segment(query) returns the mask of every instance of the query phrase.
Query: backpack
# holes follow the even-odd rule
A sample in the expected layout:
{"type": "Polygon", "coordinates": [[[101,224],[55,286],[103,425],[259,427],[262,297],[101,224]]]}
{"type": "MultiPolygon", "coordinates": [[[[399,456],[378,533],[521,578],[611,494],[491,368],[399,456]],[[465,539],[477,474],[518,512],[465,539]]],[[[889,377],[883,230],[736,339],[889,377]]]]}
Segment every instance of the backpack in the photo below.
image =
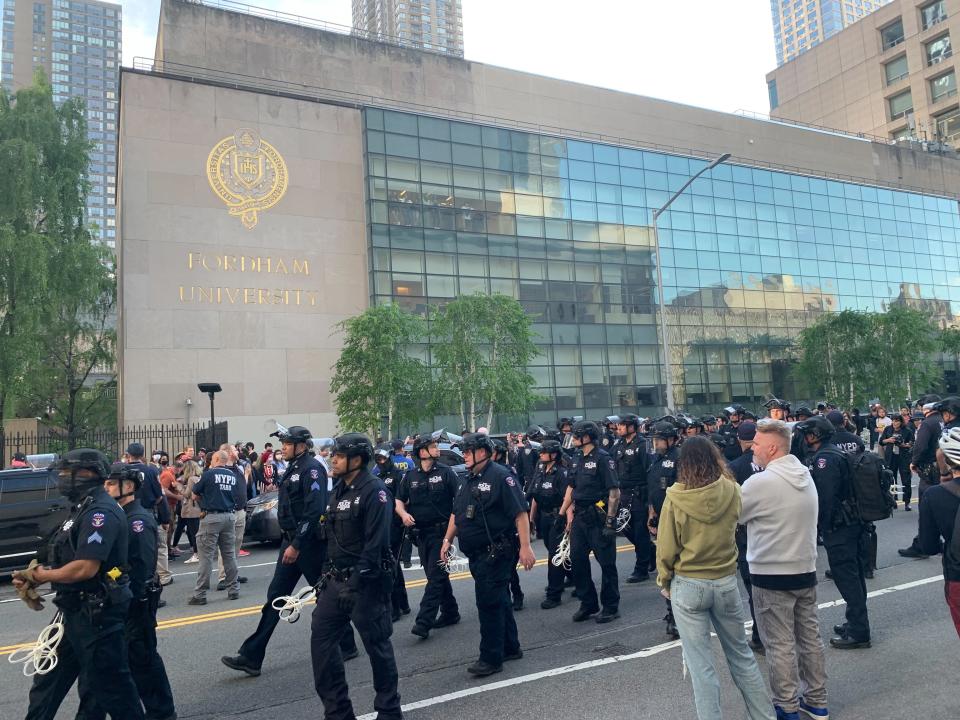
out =
{"type": "Polygon", "coordinates": [[[863,452],[856,456],[849,456],[850,476],[851,489],[855,497],[862,522],[873,522],[889,518],[897,504],[891,491],[894,480],[893,474],[874,452],[863,452]]]}

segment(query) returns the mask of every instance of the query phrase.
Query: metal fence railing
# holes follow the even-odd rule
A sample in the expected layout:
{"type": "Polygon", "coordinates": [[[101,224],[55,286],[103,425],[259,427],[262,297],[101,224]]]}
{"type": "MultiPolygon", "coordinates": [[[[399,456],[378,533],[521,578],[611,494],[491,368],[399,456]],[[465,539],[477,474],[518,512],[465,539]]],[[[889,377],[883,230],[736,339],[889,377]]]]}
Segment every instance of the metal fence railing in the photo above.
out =
{"type": "Polygon", "coordinates": [[[125,452],[129,444],[136,442],[143,444],[148,456],[155,451],[165,450],[171,457],[188,447],[196,449],[214,447],[228,441],[228,427],[226,422],[216,423],[212,438],[209,423],[129,426],[121,429],[98,429],[82,430],[71,434],[65,431],[52,428],[26,433],[0,431],[0,454],[4,467],[9,467],[14,454],[19,452],[28,456],[54,454],[58,455],[77,447],[90,447],[100,449],[112,459],[117,459],[125,452]]]}

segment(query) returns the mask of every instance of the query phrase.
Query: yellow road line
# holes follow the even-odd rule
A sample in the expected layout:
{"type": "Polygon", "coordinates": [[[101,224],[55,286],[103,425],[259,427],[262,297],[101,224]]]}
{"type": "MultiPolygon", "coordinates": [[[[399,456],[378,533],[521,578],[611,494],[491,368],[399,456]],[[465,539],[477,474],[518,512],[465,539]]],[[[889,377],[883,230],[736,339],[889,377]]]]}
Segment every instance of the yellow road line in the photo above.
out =
{"type": "MultiPolygon", "coordinates": [[[[168,619],[158,622],[157,629],[164,630],[217,621],[226,620],[259,614],[263,605],[256,605],[209,613],[168,619]]],[[[33,642],[0,647],[0,656],[8,655],[22,648],[33,647],[33,642]]],[[[426,578],[406,582],[406,589],[426,586],[426,578]]],[[[451,580],[463,580],[471,577],[470,573],[466,571],[449,575],[451,580]]],[[[617,553],[633,550],[633,544],[625,544],[617,547],[617,553]]],[[[535,562],[535,567],[547,565],[548,559],[542,559],[535,562]]]]}

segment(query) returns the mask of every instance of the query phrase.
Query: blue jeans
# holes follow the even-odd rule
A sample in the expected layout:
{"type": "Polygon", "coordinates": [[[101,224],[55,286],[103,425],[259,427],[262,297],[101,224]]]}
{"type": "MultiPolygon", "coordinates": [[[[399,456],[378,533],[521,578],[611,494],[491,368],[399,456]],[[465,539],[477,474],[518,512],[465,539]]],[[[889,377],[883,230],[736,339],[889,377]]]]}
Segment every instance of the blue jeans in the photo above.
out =
{"type": "Polygon", "coordinates": [[[721,718],[720,699],[720,686],[714,662],[711,644],[711,629],[717,634],[733,679],[742,694],[750,720],[775,720],[774,709],[757,662],[747,643],[744,629],[745,617],[736,574],[718,580],[698,579],[676,575],[671,585],[671,599],[675,621],[681,638],[684,659],[691,675],[698,717],[702,720],[715,720],[721,718]]]}

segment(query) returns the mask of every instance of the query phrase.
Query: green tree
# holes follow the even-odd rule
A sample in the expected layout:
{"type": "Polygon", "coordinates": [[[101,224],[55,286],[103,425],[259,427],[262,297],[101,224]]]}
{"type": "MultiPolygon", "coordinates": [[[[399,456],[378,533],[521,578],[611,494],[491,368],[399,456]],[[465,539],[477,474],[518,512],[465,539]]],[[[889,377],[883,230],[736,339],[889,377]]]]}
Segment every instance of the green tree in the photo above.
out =
{"type": "Polygon", "coordinates": [[[877,343],[882,351],[876,355],[873,375],[877,388],[877,395],[886,401],[900,403],[904,398],[913,397],[915,391],[922,392],[939,383],[941,371],[936,362],[936,354],[940,348],[940,339],[936,322],[927,313],[902,305],[894,305],[886,313],[878,314],[876,319],[877,343]]]}
{"type": "Polygon", "coordinates": [[[805,388],[809,396],[822,396],[834,402],[848,402],[851,406],[868,395],[871,379],[869,370],[876,350],[873,343],[875,321],[874,314],[845,310],[838,313],[828,313],[821,316],[813,324],[802,330],[797,342],[798,363],[793,372],[800,386],[805,388]]]}
{"type": "Polygon", "coordinates": [[[951,356],[960,366],[960,328],[952,327],[947,327],[941,331],[939,339],[940,350],[945,354],[951,356]]]}
{"type": "Polygon", "coordinates": [[[500,294],[486,295],[460,296],[433,314],[431,322],[431,348],[440,391],[438,395],[442,411],[452,406],[457,409],[464,427],[470,430],[476,429],[478,416],[486,415],[486,426],[492,431],[495,413],[526,412],[539,398],[533,391],[534,379],[527,371],[527,365],[538,353],[533,337],[530,318],[516,299],[500,294]]]}
{"type": "Polygon", "coordinates": [[[430,381],[430,371],[423,362],[410,355],[413,348],[426,334],[425,322],[394,304],[372,306],[359,315],[341,322],[338,327],[344,334],[343,351],[334,367],[333,388],[336,394],[335,407],[343,431],[365,431],[376,437],[379,433],[382,417],[386,415],[388,435],[403,425],[417,424],[429,411],[426,400],[430,381]]]}
{"type": "Polygon", "coordinates": [[[62,300],[50,286],[50,277],[64,244],[90,240],[83,222],[85,200],[88,189],[86,174],[90,149],[82,100],[69,100],[58,106],[53,104],[51,88],[44,75],[38,71],[33,85],[17,92],[15,96],[0,90],[0,420],[12,410],[14,401],[26,399],[28,387],[35,385],[36,370],[47,361],[39,331],[48,316],[49,307],[62,300]]]}
{"type": "Polygon", "coordinates": [[[95,426],[111,425],[110,419],[103,417],[104,389],[90,384],[93,376],[99,376],[98,384],[109,386],[115,379],[113,371],[116,346],[115,318],[116,282],[110,267],[112,256],[103,245],[92,243],[88,232],[83,231],[75,237],[58,243],[53,250],[47,286],[50,296],[56,300],[45,306],[37,336],[43,361],[34,368],[24,386],[26,396],[45,406],[53,421],[64,430],[72,448],[80,433],[95,426]]]}

